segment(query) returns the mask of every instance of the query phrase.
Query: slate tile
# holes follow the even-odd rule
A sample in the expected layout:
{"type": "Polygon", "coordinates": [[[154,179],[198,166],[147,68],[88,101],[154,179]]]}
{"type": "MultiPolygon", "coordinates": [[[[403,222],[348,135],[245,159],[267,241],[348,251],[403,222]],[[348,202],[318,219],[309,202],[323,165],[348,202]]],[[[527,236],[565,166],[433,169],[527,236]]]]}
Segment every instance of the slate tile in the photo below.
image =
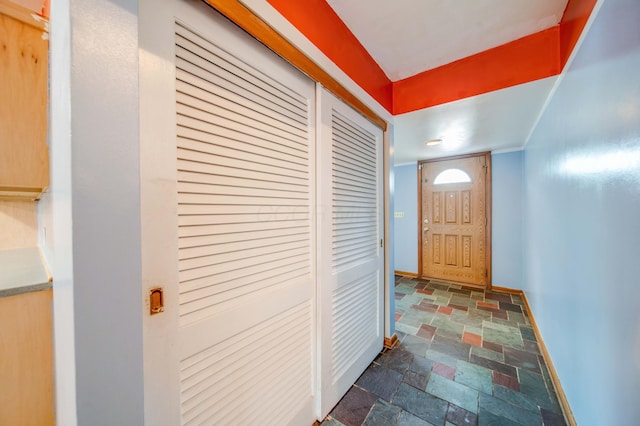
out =
{"type": "Polygon", "coordinates": [[[455,304],[449,303],[448,307],[454,309],[461,310],[467,312],[469,308],[470,307],[455,304]]]}
{"type": "Polygon", "coordinates": [[[416,292],[421,294],[432,295],[434,290],[424,288],[424,286],[423,285],[420,289],[416,290],[416,292]]]}
{"type": "Polygon", "coordinates": [[[464,333],[460,333],[446,329],[442,328],[438,328],[436,334],[436,336],[443,337],[457,341],[461,341],[462,335],[464,333]]]}
{"type": "Polygon", "coordinates": [[[503,386],[519,392],[520,388],[519,382],[517,377],[512,376],[501,373],[497,371],[493,371],[493,375],[492,376],[494,384],[503,386]]]}
{"type": "Polygon", "coordinates": [[[454,293],[470,296],[471,294],[471,290],[465,289],[459,288],[461,289],[454,288],[452,287],[448,289],[449,292],[454,293]]]}
{"type": "Polygon", "coordinates": [[[517,371],[514,367],[492,360],[484,358],[471,354],[470,357],[470,362],[477,365],[493,370],[501,372],[501,373],[515,377],[517,377],[517,371]]]}
{"type": "Polygon", "coordinates": [[[459,361],[457,365],[454,380],[469,387],[488,394],[492,394],[492,386],[493,380],[492,375],[492,371],[482,367],[463,361],[459,361]]]}
{"type": "Polygon", "coordinates": [[[407,334],[416,335],[418,328],[407,325],[400,322],[397,322],[395,325],[396,331],[401,331],[407,334]]]}
{"type": "Polygon", "coordinates": [[[418,336],[428,340],[431,340],[434,335],[435,335],[437,328],[430,325],[424,324],[422,324],[419,328],[417,333],[415,334],[418,336]]]}
{"type": "Polygon", "coordinates": [[[433,367],[431,377],[435,374],[446,378],[452,380],[454,379],[456,369],[447,365],[438,363],[436,362],[433,367]]]}
{"type": "Polygon", "coordinates": [[[546,388],[544,380],[541,375],[525,369],[518,369],[518,375],[520,383],[520,392],[524,393],[534,400],[540,407],[547,408],[551,408],[552,406],[550,398],[546,388]]]}
{"type": "Polygon", "coordinates": [[[512,303],[517,304],[524,306],[524,302],[521,296],[517,295],[511,295],[512,301],[512,303]]]}
{"type": "Polygon", "coordinates": [[[538,356],[535,354],[520,350],[514,348],[506,347],[503,352],[505,359],[505,363],[513,366],[523,368],[540,373],[541,373],[540,368],[538,362],[538,356]]]}
{"type": "Polygon", "coordinates": [[[490,320],[491,318],[491,313],[473,308],[468,309],[468,314],[470,318],[475,318],[485,320],[490,320]]]}
{"type": "Polygon", "coordinates": [[[498,311],[496,310],[498,309],[486,307],[482,306],[479,306],[475,309],[484,311],[486,312],[491,313],[498,311]]]}
{"type": "Polygon", "coordinates": [[[567,424],[562,414],[556,413],[542,408],[540,409],[543,422],[543,426],[566,426],[567,424]]]}
{"type": "Polygon", "coordinates": [[[403,377],[402,382],[421,390],[425,390],[428,382],[429,376],[428,374],[420,374],[416,372],[410,371],[412,370],[407,370],[403,377]]]}
{"type": "Polygon", "coordinates": [[[494,320],[498,319],[503,320],[508,322],[508,316],[507,311],[498,310],[496,311],[492,311],[492,317],[494,320]]]}
{"type": "Polygon", "coordinates": [[[423,375],[427,375],[430,373],[433,366],[433,362],[423,357],[418,356],[414,356],[411,364],[409,368],[409,371],[419,374],[423,375]]]}
{"type": "Polygon", "coordinates": [[[401,383],[392,399],[392,403],[400,407],[404,410],[430,423],[440,425],[444,424],[448,403],[443,400],[426,393],[406,384],[401,383]]]}
{"type": "Polygon", "coordinates": [[[498,303],[487,302],[481,301],[477,301],[476,304],[477,308],[483,307],[485,308],[489,308],[493,310],[497,310],[500,308],[499,307],[498,303]]]}
{"type": "Polygon", "coordinates": [[[478,416],[478,426],[522,426],[518,423],[503,417],[499,416],[492,413],[480,406],[478,416]]]}
{"type": "Polygon", "coordinates": [[[500,302],[512,303],[512,297],[510,294],[504,293],[499,293],[488,291],[486,291],[484,297],[485,295],[485,299],[500,302]]]}
{"type": "Polygon", "coordinates": [[[438,312],[447,315],[451,315],[453,309],[451,307],[445,306],[441,306],[438,308],[438,312]]]}
{"type": "Polygon", "coordinates": [[[462,338],[462,342],[471,345],[481,347],[482,345],[482,338],[480,335],[472,333],[465,331],[463,334],[462,338]]]}
{"type": "Polygon", "coordinates": [[[384,365],[389,368],[402,373],[407,370],[413,359],[413,355],[409,352],[405,351],[400,348],[396,348],[388,353],[388,358],[384,365]]]}
{"type": "Polygon", "coordinates": [[[458,360],[450,356],[436,351],[428,350],[426,356],[429,360],[443,364],[453,368],[454,370],[456,366],[458,361],[458,360]]]}
{"type": "Polygon", "coordinates": [[[463,306],[467,308],[475,308],[476,304],[477,301],[472,299],[469,296],[465,297],[455,294],[451,297],[450,303],[453,304],[463,306]]]}
{"type": "Polygon", "coordinates": [[[342,399],[329,415],[333,418],[347,426],[360,426],[364,421],[372,407],[377,400],[376,396],[357,387],[352,386],[342,399]]]}
{"type": "Polygon", "coordinates": [[[537,341],[535,334],[532,328],[520,324],[519,329],[521,334],[523,339],[524,339],[532,341],[537,341]]]}
{"type": "Polygon", "coordinates": [[[494,385],[493,396],[504,401],[530,411],[535,411],[539,409],[536,403],[525,395],[512,389],[499,385],[494,385]]]}
{"type": "Polygon", "coordinates": [[[378,400],[374,405],[365,420],[362,426],[369,426],[392,425],[396,424],[396,421],[401,411],[401,409],[384,401],[378,400]]]}
{"type": "Polygon", "coordinates": [[[429,378],[429,379],[426,389],[427,392],[475,414],[477,413],[478,401],[478,391],[462,384],[435,374],[429,378]]]}
{"type": "Polygon", "coordinates": [[[500,301],[499,304],[500,309],[503,310],[517,312],[522,313],[522,309],[520,305],[514,304],[513,303],[500,301]]]}
{"type": "Polygon", "coordinates": [[[440,336],[436,334],[431,344],[430,349],[453,357],[457,359],[465,360],[469,360],[470,346],[468,344],[455,340],[440,336]]]}
{"type": "Polygon", "coordinates": [[[406,411],[402,411],[399,416],[397,421],[396,426],[431,426],[431,424],[424,420],[417,417],[410,413],[406,411]]]}
{"type": "Polygon", "coordinates": [[[503,353],[503,349],[502,345],[495,343],[487,341],[483,341],[482,343],[482,347],[499,353],[503,353]]]}
{"type": "Polygon", "coordinates": [[[421,302],[421,303],[414,305],[411,306],[411,308],[419,311],[430,312],[435,312],[437,311],[439,306],[431,303],[425,302],[421,302]]]}
{"type": "Polygon", "coordinates": [[[397,322],[397,324],[400,324],[414,328],[418,329],[423,322],[424,321],[420,318],[416,318],[416,316],[409,313],[405,313],[397,322]]]}
{"type": "Polygon", "coordinates": [[[448,285],[434,282],[429,282],[431,283],[428,283],[427,287],[436,290],[441,290],[446,291],[450,288],[449,287],[448,285]]]}
{"type": "Polygon", "coordinates": [[[483,340],[488,341],[506,346],[510,346],[518,348],[524,348],[521,336],[518,330],[512,328],[513,331],[506,331],[495,328],[501,324],[489,323],[485,321],[483,324],[483,340]]]}
{"type": "Polygon", "coordinates": [[[457,426],[476,426],[478,422],[477,415],[450,403],[447,413],[446,421],[451,424],[457,426]]]}
{"type": "Polygon", "coordinates": [[[539,346],[538,346],[537,342],[524,339],[523,338],[524,349],[530,353],[534,353],[538,355],[540,354],[539,346]]]}
{"type": "Polygon", "coordinates": [[[400,348],[405,350],[415,355],[425,356],[428,349],[429,345],[428,341],[420,337],[409,335],[408,334],[401,343],[400,348]]]}
{"type": "MultiPolygon", "coordinates": [[[[529,411],[488,395],[480,393],[479,398],[479,406],[480,410],[479,417],[479,421],[483,415],[482,410],[485,410],[497,416],[505,418],[524,426],[540,426],[542,419],[539,412],[529,411]]],[[[504,424],[502,423],[492,423],[495,424],[504,424]]]]}
{"type": "Polygon", "coordinates": [[[449,317],[442,315],[436,315],[431,322],[431,325],[439,329],[449,330],[458,334],[461,336],[464,330],[464,325],[460,324],[450,321],[449,317]]]}
{"type": "Polygon", "coordinates": [[[389,401],[394,393],[403,376],[401,373],[383,366],[377,364],[373,364],[365,370],[365,371],[356,382],[356,385],[365,390],[385,400],[389,401]]]}
{"type": "Polygon", "coordinates": [[[508,321],[511,323],[515,326],[519,324],[526,324],[529,322],[528,321],[522,313],[510,311],[507,311],[508,317],[508,321]]]}
{"type": "MultiPolygon", "coordinates": [[[[502,363],[504,362],[504,357],[502,353],[491,350],[485,348],[475,347],[471,347],[471,355],[473,355],[502,363]]],[[[485,343],[487,342],[482,342],[485,343]]]]}

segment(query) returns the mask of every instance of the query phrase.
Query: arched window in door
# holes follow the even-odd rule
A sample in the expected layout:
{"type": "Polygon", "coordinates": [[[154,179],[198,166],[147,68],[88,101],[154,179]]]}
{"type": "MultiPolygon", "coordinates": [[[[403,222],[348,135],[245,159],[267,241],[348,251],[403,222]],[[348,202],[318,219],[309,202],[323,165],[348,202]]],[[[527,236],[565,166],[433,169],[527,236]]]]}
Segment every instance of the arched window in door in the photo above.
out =
{"type": "Polygon", "coordinates": [[[467,173],[462,170],[458,169],[446,169],[438,174],[433,183],[435,185],[447,184],[464,183],[471,183],[471,178],[467,173]]]}

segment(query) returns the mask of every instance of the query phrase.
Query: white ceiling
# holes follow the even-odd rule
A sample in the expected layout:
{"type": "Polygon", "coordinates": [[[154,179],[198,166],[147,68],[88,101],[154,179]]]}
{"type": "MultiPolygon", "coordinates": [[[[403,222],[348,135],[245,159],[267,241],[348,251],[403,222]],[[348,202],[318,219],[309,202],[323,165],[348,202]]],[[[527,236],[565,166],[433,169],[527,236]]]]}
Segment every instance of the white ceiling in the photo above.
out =
{"type": "Polygon", "coordinates": [[[394,164],[399,165],[427,159],[476,152],[510,150],[519,149],[523,147],[536,120],[557,77],[545,79],[464,99],[441,105],[400,115],[394,117],[394,164]],[[440,145],[427,147],[425,141],[438,138],[444,140],[440,145]]]}
{"type": "Polygon", "coordinates": [[[326,0],[329,4],[393,82],[506,43],[551,27],[560,22],[568,0],[400,0],[396,1],[382,0],[326,0]]]}
{"type": "MultiPolygon", "coordinates": [[[[392,81],[397,81],[557,25],[561,19],[568,0],[365,0],[326,0],[392,81]]],[[[553,77],[401,115],[394,117],[394,161],[396,165],[432,158],[475,152],[509,150],[522,148],[556,79],[553,77]],[[436,147],[425,147],[425,140],[440,138],[445,141],[436,147]]]]}

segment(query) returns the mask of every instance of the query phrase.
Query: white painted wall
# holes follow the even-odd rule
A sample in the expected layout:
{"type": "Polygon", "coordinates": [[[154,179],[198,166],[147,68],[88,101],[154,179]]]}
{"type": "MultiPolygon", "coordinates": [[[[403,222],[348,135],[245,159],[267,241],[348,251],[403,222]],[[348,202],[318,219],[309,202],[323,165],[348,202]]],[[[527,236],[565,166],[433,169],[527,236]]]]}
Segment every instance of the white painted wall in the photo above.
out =
{"type": "Polygon", "coordinates": [[[39,242],[54,280],[53,285],[54,369],[55,375],[55,404],[56,424],[73,426],[77,424],[76,407],[76,388],[74,318],[72,223],[71,142],[70,94],[71,61],[69,0],[57,0],[51,10],[51,21],[55,23],[50,34],[50,98],[49,107],[50,113],[48,138],[50,158],[50,187],[38,203],[38,232],[39,242]]]}
{"type": "Polygon", "coordinates": [[[636,0],[603,0],[597,4],[588,29],[541,117],[525,150],[525,290],[578,425],[636,425],[640,416],[640,301],[638,297],[640,238],[640,82],[640,3],[636,0]]]}
{"type": "Polygon", "coordinates": [[[138,82],[137,1],[60,0],[52,2],[51,21],[51,187],[40,206],[40,239],[54,278],[54,307],[56,390],[57,424],[125,425],[143,424],[142,327],[140,253],[138,82]]]}

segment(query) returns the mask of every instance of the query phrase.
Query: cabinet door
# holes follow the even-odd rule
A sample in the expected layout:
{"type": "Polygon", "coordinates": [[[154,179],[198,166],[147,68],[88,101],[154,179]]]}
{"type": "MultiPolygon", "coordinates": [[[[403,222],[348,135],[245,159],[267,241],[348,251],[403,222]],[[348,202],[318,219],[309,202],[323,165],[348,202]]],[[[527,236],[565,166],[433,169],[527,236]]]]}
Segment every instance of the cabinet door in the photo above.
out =
{"type": "Polygon", "coordinates": [[[0,298],[0,381],[2,388],[0,395],[0,425],[54,425],[54,417],[52,323],[52,289],[0,298]]]}
{"type": "Polygon", "coordinates": [[[4,48],[0,50],[0,145],[0,196],[15,195],[36,196],[48,187],[49,181],[48,152],[46,143],[47,123],[47,88],[48,42],[42,38],[42,31],[0,13],[0,35],[4,48]]]}

